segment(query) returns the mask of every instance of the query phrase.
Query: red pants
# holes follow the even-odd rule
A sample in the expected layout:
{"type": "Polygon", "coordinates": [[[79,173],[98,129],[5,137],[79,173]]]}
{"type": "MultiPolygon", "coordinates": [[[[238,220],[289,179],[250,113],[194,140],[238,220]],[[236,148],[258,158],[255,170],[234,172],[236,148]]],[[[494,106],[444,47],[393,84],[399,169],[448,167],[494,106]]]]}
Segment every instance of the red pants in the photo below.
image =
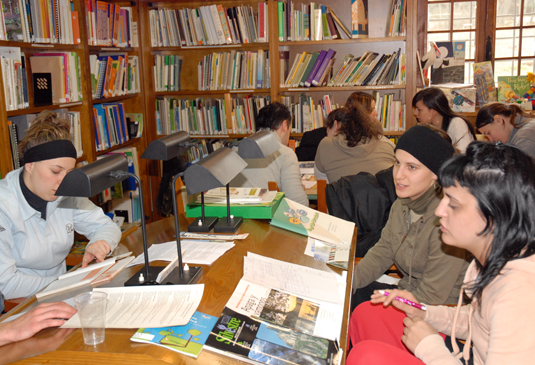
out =
{"type": "Polygon", "coordinates": [[[349,328],[349,336],[353,347],[347,359],[347,364],[351,365],[370,364],[379,365],[383,364],[410,365],[421,365],[424,363],[416,358],[405,346],[401,340],[404,328],[403,320],[406,316],[405,313],[391,307],[386,308],[381,305],[372,305],[371,302],[364,302],[355,309],[350,319],[349,328]]]}

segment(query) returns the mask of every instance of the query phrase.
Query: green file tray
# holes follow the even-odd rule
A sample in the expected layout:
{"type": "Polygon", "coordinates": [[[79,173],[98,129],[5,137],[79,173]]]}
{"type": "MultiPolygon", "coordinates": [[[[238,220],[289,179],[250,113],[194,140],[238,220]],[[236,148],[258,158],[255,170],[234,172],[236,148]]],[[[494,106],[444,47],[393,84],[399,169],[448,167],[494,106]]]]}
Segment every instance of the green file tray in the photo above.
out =
{"type": "MultiPolygon", "coordinates": [[[[231,204],[230,207],[231,215],[252,219],[271,219],[285,194],[282,192],[278,192],[274,200],[270,203],[252,204],[231,204]]],[[[222,218],[227,216],[227,204],[205,204],[205,216],[214,216],[222,218]]],[[[195,202],[191,202],[186,207],[186,216],[196,218],[201,216],[201,205],[195,202]]]]}

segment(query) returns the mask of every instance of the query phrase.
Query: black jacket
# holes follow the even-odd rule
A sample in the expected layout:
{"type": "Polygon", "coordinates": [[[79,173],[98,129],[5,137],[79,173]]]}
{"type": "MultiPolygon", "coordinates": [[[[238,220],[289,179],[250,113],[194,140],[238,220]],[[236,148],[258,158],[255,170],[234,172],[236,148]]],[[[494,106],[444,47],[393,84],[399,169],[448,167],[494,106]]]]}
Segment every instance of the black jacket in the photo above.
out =
{"type": "Polygon", "coordinates": [[[355,175],[343,177],[333,184],[328,184],[326,188],[326,197],[329,214],[355,223],[358,229],[356,257],[363,257],[370,248],[377,243],[381,236],[381,232],[388,219],[391,206],[397,198],[392,173],[393,167],[379,172],[375,175],[364,172],[355,175]]]}
{"type": "Polygon", "coordinates": [[[299,161],[315,161],[315,157],[319,144],[323,138],[327,136],[326,127],[321,127],[308,132],[305,132],[302,137],[300,144],[295,151],[299,161]]]}

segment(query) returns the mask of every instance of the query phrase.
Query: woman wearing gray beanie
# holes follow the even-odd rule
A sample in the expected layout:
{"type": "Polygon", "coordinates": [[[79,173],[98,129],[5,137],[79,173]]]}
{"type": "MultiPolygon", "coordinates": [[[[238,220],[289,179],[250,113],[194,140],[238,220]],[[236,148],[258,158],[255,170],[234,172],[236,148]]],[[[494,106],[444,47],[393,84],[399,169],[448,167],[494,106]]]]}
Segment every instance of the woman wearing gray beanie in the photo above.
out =
{"type": "Polygon", "coordinates": [[[354,270],[352,308],[369,299],[374,290],[399,288],[409,291],[421,302],[429,304],[456,304],[468,263],[464,249],[444,245],[441,239],[440,224],[434,213],[443,195],[441,187],[437,183],[437,174],[442,164],[454,155],[454,149],[449,138],[445,132],[430,126],[418,125],[413,127],[401,136],[396,147],[393,174],[398,199],[393,203],[388,220],[381,234],[381,238],[374,247],[370,249],[354,270]],[[394,263],[403,276],[397,286],[375,282],[394,263]]]}

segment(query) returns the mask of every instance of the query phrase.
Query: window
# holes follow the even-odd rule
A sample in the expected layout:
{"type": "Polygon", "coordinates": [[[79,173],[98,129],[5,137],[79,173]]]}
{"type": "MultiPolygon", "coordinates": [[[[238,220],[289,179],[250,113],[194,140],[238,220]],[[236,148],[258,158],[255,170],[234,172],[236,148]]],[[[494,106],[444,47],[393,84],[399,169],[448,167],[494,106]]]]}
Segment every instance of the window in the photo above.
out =
{"type": "Polygon", "coordinates": [[[535,72],[535,0],[478,0],[474,1],[458,0],[427,0],[427,11],[425,23],[427,28],[425,41],[419,41],[420,47],[425,43],[425,51],[429,48],[429,41],[466,41],[466,48],[465,83],[473,83],[473,63],[486,61],[490,56],[493,63],[494,77],[525,75],[529,72],[535,72]],[[487,42],[490,42],[491,53],[486,56],[487,42]],[[478,14],[478,9],[483,11],[478,14]]]}

